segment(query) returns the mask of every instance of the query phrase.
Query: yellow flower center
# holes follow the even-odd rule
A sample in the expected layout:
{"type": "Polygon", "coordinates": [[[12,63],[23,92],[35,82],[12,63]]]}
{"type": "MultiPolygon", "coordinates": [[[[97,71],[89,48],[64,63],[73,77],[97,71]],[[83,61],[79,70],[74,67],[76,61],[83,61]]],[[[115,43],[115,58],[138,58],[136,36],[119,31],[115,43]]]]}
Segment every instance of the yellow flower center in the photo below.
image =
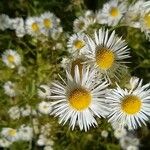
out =
{"type": "Polygon", "coordinates": [[[113,52],[110,50],[106,48],[102,47],[103,48],[98,49],[96,53],[96,62],[100,69],[106,70],[110,68],[110,66],[111,68],[114,62],[115,57],[113,52]]]}
{"type": "Polygon", "coordinates": [[[110,15],[113,17],[117,17],[119,14],[119,9],[115,7],[112,7],[110,10],[110,15]]]}
{"type": "Polygon", "coordinates": [[[34,32],[38,32],[39,31],[39,27],[37,23],[33,23],[32,25],[32,29],[34,32]]]}
{"type": "Polygon", "coordinates": [[[10,55],[8,55],[7,58],[10,63],[13,63],[14,61],[14,56],[10,55]]]}
{"type": "Polygon", "coordinates": [[[150,28],[150,12],[148,13],[144,16],[144,20],[147,27],[150,28]]]}
{"type": "Polygon", "coordinates": [[[49,19],[44,19],[44,26],[47,28],[51,28],[52,26],[51,20],[49,19]]]}
{"type": "Polygon", "coordinates": [[[82,88],[78,88],[80,89],[76,89],[70,92],[70,94],[68,98],[70,105],[75,109],[79,111],[81,111],[89,107],[89,106],[91,102],[92,97],[90,92],[82,88]]]}
{"type": "Polygon", "coordinates": [[[85,45],[84,41],[80,40],[75,40],[74,43],[74,45],[76,49],[80,49],[85,46],[85,45]]]}
{"type": "Polygon", "coordinates": [[[16,134],[17,133],[15,129],[11,129],[8,131],[8,135],[11,136],[15,136],[16,134]]]}
{"type": "Polygon", "coordinates": [[[72,62],[71,69],[71,74],[74,78],[75,72],[75,66],[78,66],[80,74],[80,78],[82,76],[82,72],[83,64],[82,65],[83,61],[82,59],[76,59],[76,60],[72,62]]]}
{"type": "Polygon", "coordinates": [[[121,104],[121,108],[123,111],[124,112],[130,115],[135,114],[139,112],[141,108],[141,103],[142,105],[141,100],[139,97],[132,95],[128,95],[130,96],[127,96],[123,99],[121,104]]]}

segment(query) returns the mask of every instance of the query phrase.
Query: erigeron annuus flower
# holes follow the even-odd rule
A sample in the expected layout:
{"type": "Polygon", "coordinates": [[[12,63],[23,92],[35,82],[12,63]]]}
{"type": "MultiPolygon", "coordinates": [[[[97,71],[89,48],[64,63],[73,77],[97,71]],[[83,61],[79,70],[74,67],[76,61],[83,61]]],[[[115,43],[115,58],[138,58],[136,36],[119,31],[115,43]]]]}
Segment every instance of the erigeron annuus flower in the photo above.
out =
{"type": "Polygon", "coordinates": [[[126,11],[127,4],[125,3],[127,2],[123,2],[119,3],[118,0],[116,1],[117,0],[112,0],[107,3],[105,4],[104,5],[101,11],[98,12],[100,13],[96,15],[100,15],[100,17],[96,17],[100,19],[99,23],[100,21],[103,24],[108,24],[109,26],[113,26],[117,25],[122,17],[126,11]]]}
{"type": "Polygon", "coordinates": [[[130,130],[135,129],[142,126],[142,124],[146,125],[146,123],[145,122],[149,120],[150,112],[150,84],[147,84],[142,86],[142,80],[139,80],[139,82],[135,88],[130,90],[126,89],[121,89],[117,84],[117,88],[113,90],[110,91],[106,97],[107,101],[108,102],[110,107],[111,107],[109,116],[108,117],[110,122],[115,123],[113,122],[118,122],[120,123],[120,127],[126,127],[130,130]]]}
{"type": "Polygon", "coordinates": [[[150,39],[150,1],[148,1],[142,4],[144,5],[141,6],[141,10],[140,13],[141,11],[141,15],[140,18],[141,16],[140,21],[141,31],[145,33],[146,37],[150,39]]]}
{"type": "Polygon", "coordinates": [[[127,132],[125,128],[116,128],[114,131],[114,136],[118,139],[122,138],[122,137],[126,136],[127,132]]]}
{"type": "Polygon", "coordinates": [[[2,61],[10,68],[15,68],[15,67],[20,65],[21,63],[21,58],[17,51],[9,49],[5,51],[2,55],[2,61]]]}
{"type": "Polygon", "coordinates": [[[71,36],[70,37],[67,44],[68,50],[72,55],[76,55],[81,54],[85,51],[84,50],[88,48],[86,45],[86,41],[87,39],[85,34],[83,33],[76,33],[78,34],[74,34],[71,36]]]}
{"type": "Polygon", "coordinates": [[[50,86],[46,85],[40,85],[38,89],[37,93],[39,97],[40,98],[45,99],[49,99],[51,95],[51,91],[50,86]]]}
{"type": "Polygon", "coordinates": [[[109,79],[112,77],[118,78],[118,77],[121,73],[122,70],[126,68],[127,67],[123,64],[127,62],[124,61],[124,59],[129,58],[129,50],[125,41],[115,35],[115,31],[114,31],[110,34],[109,35],[109,31],[104,29],[100,29],[97,31],[95,31],[95,36],[94,41],[92,38],[88,37],[88,40],[87,45],[90,47],[84,51],[87,58],[87,64],[95,65],[93,66],[96,67],[97,71],[103,74],[109,79]]]}
{"type": "Polygon", "coordinates": [[[5,31],[3,30],[7,29],[11,27],[10,24],[11,26],[11,21],[8,15],[4,14],[1,14],[0,17],[0,30],[5,31]]]}
{"type": "Polygon", "coordinates": [[[81,74],[82,77],[80,79],[80,72],[78,66],[75,67],[75,72],[74,76],[70,76],[72,75],[67,71],[66,70],[67,79],[66,83],[63,79],[65,85],[62,84],[58,82],[54,83],[53,82],[52,93],[51,99],[55,100],[52,103],[53,107],[53,111],[52,114],[59,117],[59,123],[65,124],[68,120],[69,121],[69,125],[72,129],[73,130],[77,124],[78,127],[79,125],[80,130],[84,130],[87,131],[90,127],[94,126],[94,128],[97,124],[95,117],[105,117],[107,114],[107,107],[105,103],[104,102],[104,95],[106,91],[105,90],[108,85],[106,80],[103,82],[99,80],[95,82],[94,83],[95,75],[95,70],[84,67],[83,68],[81,74]]]}
{"type": "Polygon", "coordinates": [[[108,132],[107,130],[102,130],[101,135],[102,137],[107,138],[109,133],[108,132]]]}
{"type": "Polygon", "coordinates": [[[11,107],[8,111],[9,117],[14,120],[17,119],[21,118],[20,117],[20,110],[18,106],[15,106],[11,107]]]}
{"type": "Polygon", "coordinates": [[[38,109],[40,113],[45,114],[50,114],[52,110],[52,106],[50,102],[43,101],[38,104],[38,109]]]}
{"type": "Polygon", "coordinates": [[[28,17],[25,22],[25,27],[27,34],[31,35],[32,36],[37,36],[41,33],[40,28],[40,19],[37,17],[28,17]]]}
{"type": "Polygon", "coordinates": [[[19,135],[17,130],[12,128],[2,128],[1,135],[7,139],[8,140],[12,142],[19,140],[19,135]]]}
{"type": "Polygon", "coordinates": [[[46,12],[42,14],[41,13],[40,20],[40,24],[41,32],[47,36],[50,34],[51,30],[52,30],[57,27],[58,24],[56,16],[52,13],[50,12],[46,12]]]}
{"type": "Polygon", "coordinates": [[[137,148],[137,150],[138,150],[139,145],[140,143],[139,139],[134,136],[125,136],[121,138],[119,142],[120,142],[120,144],[121,148],[127,150],[129,149],[130,150],[128,147],[131,146],[133,146],[137,148]],[[128,148],[128,149],[127,149],[127,148],[128,148]]]}
{"type": "Polygon", "coordinates": [[[137,2],[130,4],[129,8],[128,9],[125,14],[124,18],[123,18],[125,23],[127,23],[125,24],[131,27],[138,28],[140,28],[140,21],[139,23],[140,16],[140,8],[141,6],[144,2],[144,0],[138,0],[137,2]]]}
{"type": "Polygon", "coordinates": [[[19,137],[20,140],[29,141],[33,138],[33,129],[31,127],[24,124],[22,125],[21,126],[18,130],[18,132],[20,139],[19,137]]]}
{"type": "Polygon", "coordinates": [[[4,89],[5,94],[11,97],[15,97],[17,95],[16,91],[16,87],[15,83],[10,82],[12,81],[7,81],[4,85],[3,87],[4,89]]]}
{"type": "Polygon", "coordinates": [[[30,115],[32,111],[32,109],[30,105],[26,104],[25,107],[21,107],[20,110],[21,116],[25,117],[30,115]]]}
{"type": "Polygon", "coordinates": [[[86,19],[84,17],[80,16],[80,17],[74,20],[73,24],[73,28],[74,32],[82,32],[86,30],[87,28],[86,19]]]}
{"type": "Polygon", "coordinates": [[[13,143],[9,141],[5,138],[0,138],[0,147],[6,148],[11,147],[9,146],[13,143]]]}

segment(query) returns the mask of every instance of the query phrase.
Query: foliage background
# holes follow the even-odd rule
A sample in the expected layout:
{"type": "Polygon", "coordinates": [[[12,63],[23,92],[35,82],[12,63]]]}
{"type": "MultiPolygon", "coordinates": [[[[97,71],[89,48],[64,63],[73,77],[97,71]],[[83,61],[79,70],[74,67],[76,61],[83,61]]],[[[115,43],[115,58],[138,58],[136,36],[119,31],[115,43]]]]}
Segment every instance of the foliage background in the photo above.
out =
{"type": "MultiPolygon", "coordinates": [[[[27,103],[35,107],[38,102],[40,102],[36,95],[37,87],[41,84],[45,83],[49,83],[50,81],[58,78],[58,73],[63,75],[63,71],[61,67],[60,68],[60,63],[63,57],[68,55],[66,51],[66,44],[67,40],[66,36],[62,36],[62,38],[57,41],[64,43],[64,48],[60,50],[51,50],[54,43],[50,40],[44,44],[36,41],[29,36],[24,36],[23,38],[19,39],[16,37],[14,31],[4,30],[6,31],[0,31],[0,53],[3,53],[4,50],[9,48],[13,49],[17,49],[21,55],[23,64],[27,69],[25,76],[21,78],[17,76],[16,70],[7,69],[1,61],[0,62],[0,128],[7,126],[15,127],[27,122],[31,121],[32,123],[32,118],[27,118],[18,120],[17,122],[13,122],[6,114],[7,109],[14,104],[21,106],[27,103]],[[21,95],[14,100],[10,100],[10,98],[5,95],[2,86],[8,80],[17,82],[20,89],[21,95]]],[[[0,14],[4,13],[8,15],[13,18],[18,17],[23,17],[24,19],[30,16],[39,15],[47,10],[53,12],[57,17],[61,19],[61,24],[65,32],[69,34],[73,34],[73,20],[77,17],[83,14],[84,10],[89,9],[95,11],[102,7],[103,3],[108,2],[105,0],[84,0],[86,1],[78,0],[0,0],[0,14]]],[[[114,138],[112,128],[104,119],[99,122],[99,127],[95,129],[92,129],[86,133],[78,130],[73,131],[69,130],[67,124],[63,127],[57,123],[57,119],[55,119],[48,117],[39,117],[41,125],[47,122],[51,122],[52,126],[51,137],[55,142],[54,147],[55,150],[76,150],[74,149],[83,150],[88,150],[86,149],[95,150],[117,150],[121,149],[118,143],[118,140],[114,138]],[[100,135],[101,131],[105,129],[109,131],[109,135],[107,139],[102,138],[100,135]]],[[[150,43],[145,39],[145,35],[138,30],[128,27],[116,28],[118,34],[120,34],[127,41],[131,49],[132,63],[129,64],[131,74],[138,77],[143,78],[145,83],[149,82],[150,76],[150,43]]],[[[142,149],[150,150],[150,144],[149,140],[150,136],[150,126],[148,123],[148,128],[143,127],[137,131],[137,136],[141,139],[142,149]]],[[[36,150],[41,148],[37,147],[35,142],[37,137],[36,136],[32,144],[32,148],[29,147],[28,143],[22,142],[18,142],[13,144],[10,149],[13,150],[25,150],[32,149],[36,150]]]]}

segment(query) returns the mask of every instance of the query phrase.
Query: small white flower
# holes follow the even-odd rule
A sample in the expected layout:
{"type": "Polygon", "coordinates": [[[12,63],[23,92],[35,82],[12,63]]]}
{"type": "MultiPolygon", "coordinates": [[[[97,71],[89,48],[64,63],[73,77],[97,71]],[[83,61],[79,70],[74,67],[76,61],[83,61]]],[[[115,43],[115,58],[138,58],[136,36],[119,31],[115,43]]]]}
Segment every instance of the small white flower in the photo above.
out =
{"type": "Polygon", "coordinates": [[[47,140],[45,136],[41,134],[39,137],[39,139],[37,141],[37,145],[42,146],[46,145],[46,140],[47,140]]]}
{"type": "Polygon", "coordinates": [[[20,140],[29,141],[33,138],[33,129],[30,127],[25,125],[21,125],[21,126],[18,131],[19,137],[20,135],[20,140]]]}
{"type": "Polygon", "coordinates": [[[18,106],[15,106],[11,107],[8,111],[8,113],[11,119],[16,120],[14,119],[19,119],[20,117],[20,110],[18,106]]]}
{"type": "Polygon", "coordinates": [[[140,15],[140,8],[141,6],[144,2],[144,0],[139,0],[133,4],[131,4],[125,14],[124,19],[125,23],[129,26],[136,28],[140,28],[140,21],[139,23],[140,15]]]}
{"type": "Polygon", "coordinates": [[[78,55],[83,53],[85,49],[89,48],[87,46],[87,39],[85,34],[83,33],[79,33],[71,35],[69,39],[67,44],[68,50],[72,55],[78,55]]]}
{"type": "Polygon", "coordinates": [[[101,132],[101,135],[102,137],[107,138],[108,136],[108,131],[104,130],[101,132]]]}
{"type": "Polygon", "coordinates": [[[141,5],[140,9],[141,7],[141,11],[139,12],[141,12],[140,21],[141,31],[145,33],[146,37],[150,40],[150,1],[146,1],[148,2],[144,2],[143,5],[141,5]]]}
{"type": "Polygon", "coordinates": [[[9,19],[8,15],[2,14],[0,16],[0,30],[4,31],[4,30],[9,28],[11,23],[10,18],[9,19]]]}
{"type": "Polygon", "coordinates": [[[11,147],[9,146],[13,143],[9,141],[5,138],[0,138],[0,147],[6,148],[11,147]]]}
{"type": "Polygon", "coordinates": [[[70,59],[68,58],[63,58],[61,62],[61,67],[65,69],[66,67],[67,69],[67,65],[70,61],[70,59]]]}
{"type": "Polygon", "coordinates": [[[16,85],[10,81],[7,81],[4,85],[3,87],[4,89],[5,94],[11,97],[15,97],[16,95],[16,88],[15,90],[16,85]]]}
{"type": "Polygon", "coordinates": [[[39,103],[38,108],[39,112],[43,114],[50,114],[52,110],[52,107],[50,102],[43,101],[39,103]]]}
{"type": "Polygon", "coordinates": [[[31,111],[31,106],[27,105],[25,107],[21,107],[20,110],[22,116],[25,117],[30,115],[32,110],[31,111]]]}
{"type": "Polygon", "coordinates": [[[56,28],[58,29],[53,29],[51,32],[51,36],[53,40],[57,40],[60,36],[63,31],[63,28],[61,27],[56,28]]]}
{"type": "Polygon", "coordinates": [[[24,76],[25,72],[26,72],[26,68],[23,66],[19,66],[18,69],[18,73],[20,76],[24,76]]]}
{"type": "Polygon", "coordinates": [[[53,147],[49,145],[45,146],[43,150],[53,150],[53,147]]]}
{"type": "Polygon", "coordinates": [[[15,66],[19,66],[21,63],[21,58],[19,54],[17,53],[18,52],[10,49],[6,50],[2,55],[2,60],[7,66],[11,68],[15,68],[15,66]]]}
{"type": "Polygon", "coordinates": [[[132,145],[133,146],[134,146],[138,147],[139,143],[139,139],[135,137],[133,137],[125,136],[120,139],[120,144],[123,149],[127,149],[128,147],[132,145]]]}
{"type": "Polygon", "coordinates": [[[126,136],[127,132],[125,128],[117,128],[119,129],[115,129],[114,132],[114,136],[118,139],[122,138],[122,137],[126,136]]]}
{"type": "Polygon", "coordinates": [[[125,149],[128,150],[138,150],[140,149],[136,146],[130,145],[125,149]]]}
{"type": "Polygon", "coordinates": [[[48,123],[42,126],[41,127],[41,134],[43,134],[45,136],[49,136],[50,134],[51,129],[51,125],[48,123]]]}
{"type": "Polygon", "coordinates": [[[52,30],[55,28],[57,28],[57,24],[58,24],[56,16],[52,13],[50,12],[46,12],[42,14],[41,13],[40,20],[40,25],[41,31],[44,35],[49,36],[47,35],[51,34],[52,30]]]}
{"type": "Polygon", "coordinates": [[[73,24],[73,28],[74,32],[82,32],[86,30],[87,29],[87,25],[86,20],[84,17],[80,16],[80,17],[74,20],[73,24]]]}
{"type": "Polygon", "coordinates": [[[2,128],[1,135],[5,137],[7,139],[12,142],[19,140],[19,135],[16,129],[10,128],[2,128]]]}
{"type": "Polygon", "coordinates": [[[101,11],[99,11],[97,15],[98,15],[97,18],[98,19],[99,19],[98,23],[99,22],[103,24],[108,24],[109,26],[113,26],[117,25],[122,17],[126,11],[126,7],[127,7],[126,1],[124,2],[119,3],[118,0],[116,1],[117,0],[112,0],[107,3],[105,4],[104,5],[101,11]]]}
{"type": "Polygon", "coordinates": [[[40,85],[38,89],[38,93],[37,91],[39,98],[48,99],[49,99],[51,95],[51,91],[50,86],[46,85],[40,85]]]}
{"type": "Polygon", "coordinates": [[[40,27],[40,19],[37,17],[29,17],[26,19],[25,26],[27,34],[31,35],[32,36],[39,36],[37,35],[41,34],[40,27]]]}

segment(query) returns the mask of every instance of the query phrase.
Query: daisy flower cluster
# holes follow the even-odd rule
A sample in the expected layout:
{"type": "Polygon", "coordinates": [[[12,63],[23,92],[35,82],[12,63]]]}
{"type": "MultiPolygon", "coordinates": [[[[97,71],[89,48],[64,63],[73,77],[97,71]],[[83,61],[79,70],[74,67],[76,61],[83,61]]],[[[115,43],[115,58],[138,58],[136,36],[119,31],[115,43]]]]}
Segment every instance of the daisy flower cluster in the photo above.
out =
{"type": "MultiPolygon", "coordinates": [[[[30,149],[52,150],[55,149],[72,149],[72,145],[78,149],[98,149],[100,144],[105,149],[117,149],[117,144],[124,150],[138,150],[142,145],[143,139],[137,134],[144,130],[148,132],[150,119],[150,84],[148,81],[149,75],[148,71],[149,65],[149,52],[147,52],[149,48],[148,41],[150,38],[150,1],[141,0],[133,1],[132,3],[127,0],[110,0],[103,4],[101,8],[95,11],[89,10],[82,10],[83,0],[72,0],[69,6],[67,1],[64,13],[65,14],[56,12],[61,20],[52,12],[43,10],[44,13],[41,14],[42,9],[37,11],[31,6],[31,12],[27,10],[28,17],[26,14],[21,17],[12,18],[5,14],[0,14],[0,33],[4,34],[0,42],[1,47],[0,66],[0,100],[1,109],[0,112],[0,148],[9,149],[14,149],[17,144],[17,148],[23,150],[24,145],[30,149]],[[77,16],[75,19],[68,16],[66,23],[65,12],[69,12],[77,16]],[[148,75],[141,75],[141,71],[146,71],[143,73],[148,75]],[[19,147],[19,142],[24,144],[19,147]],[[131,44],[135,42],[134,46],[131,44]],[[138,68],[145,68],[141,70],[138,68]],[[79,4],[74,6],[73,4],[79,4]],[[90,147],[91,143],[93,147],[90,147]]],[[[32,3],[37,9],[41,1],[37,1],[32,3]]],[[[54,1],[50,1],[44,4],[44,7],[50,3],[52,8],[54,1]]],[[[26,6],[23,5],[22,12],[26,11],[26,6]]],[[[17,16],[18,9],[15,14],[17,16]]]]}
{"type": "Polygon", "coordinates": [[[57,37],[61,34],[63,30],[60,24],[60,19],[58,18],[52,13],[48,11],[39,16],[29,17],[24,20],[23,18],[18,18],[20,17],[15,18],[11,18],[8,16],[4,14],[1,14],[0,17],[0,30],[4,31],[4,30],[8,29],[15,30],[16,36],[18,37],[22,37],[27,34],[28,34],[34,37],[38,37],[43,36],[56,38],[57,37]]]}
{"type": "Polygon", "coordinates": [[[18,128],[16,129],[17,128],[12,128],[8,127],[2,128],[0,135],[0,147],[6,147],[6,148],[10,146],[13,142],[20,141],[30,141],[33,137],[33,129],[29,126],[24,124],[22,125],[18,128]]]}
{"type": "Polygon", "coordinates": [[[150,11],[150,3],[148,0],[147,2],[143,0],[134,1],[133,3],[129,4],[127,0],[123,1],[116,0],[112,0],[102,5],[104,6],[95,13],[91,11],[90,10],[85,12],[84,15],[80,16],[76,19],[74,21],[73,26],[74,32],[87,32],[89,29],[90,27],[92,30],[93,26],[95,29],[97,26],[97,24],[102,26],[104,25],[111,26],[115,28],[116,26],[116,28],[120,26],[127,26],[140,29],[141,31],[145,33],[146,36],[149,40],[150,36],[150,21],[149,17],[150,11]]]}

